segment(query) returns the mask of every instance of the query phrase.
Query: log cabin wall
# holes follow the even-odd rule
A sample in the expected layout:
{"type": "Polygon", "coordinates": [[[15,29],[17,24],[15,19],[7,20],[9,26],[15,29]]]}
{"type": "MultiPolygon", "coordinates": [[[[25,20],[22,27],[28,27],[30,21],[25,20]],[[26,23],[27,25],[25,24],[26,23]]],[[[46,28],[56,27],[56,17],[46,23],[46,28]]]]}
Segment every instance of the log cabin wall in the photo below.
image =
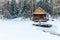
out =
{"type": "Polygon", "coordinates": [[[33,20],[35,20],[46,19],[46,14],[33,14],[33,20]]]}

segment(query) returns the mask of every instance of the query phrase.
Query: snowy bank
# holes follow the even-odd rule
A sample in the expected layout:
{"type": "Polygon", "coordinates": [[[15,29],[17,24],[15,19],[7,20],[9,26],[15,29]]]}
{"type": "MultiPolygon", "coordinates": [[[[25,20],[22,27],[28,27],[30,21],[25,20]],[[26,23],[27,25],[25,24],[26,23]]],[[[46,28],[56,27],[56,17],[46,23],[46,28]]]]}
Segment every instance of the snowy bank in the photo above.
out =
{"type": "MultiPolygon", "coordinates": [[[[27,20],[26,21],[21,20],[20,18],[18,18],[13,20],[7,20],[6,22],[5,20],[0,20],[0,40],[59,40],[60,39],[60,36],[56,36],[56,35],[54,35],[44,32],[41,30],[40,29],[43,29],[47,31],[47,29],[44,28],[41,28],[41,27],[36,27],[31,24],[35,23],[33,21],[27,20]],[[39,30],[38,30],[39,29],[39,30]]],[[[55,26],[59,27],[59,23],[60,23],[59,21],[57,22],[57,20],[51,23],[51,21],[49,23],[53,24],[55,26]],[[57,22],[57,23],[56,23],[57,22]],[[53,23],[54,23],[54,24],[53,23]],[[57,25],[58,25],[58,26],[57,25]]],[[[54,32],[55,30],[54,28],[52,28],[50,30],[48,29],[49,31],[54,32]],[[51,30],[52,29],[52,30],[51,30]],[[54,29],[54,30],[53,29],[54,29]]],[[[59,32],[60,30],[58,31],[59,32]]],[[[56,29],[57,30],[57,29],[56,29]]]]}

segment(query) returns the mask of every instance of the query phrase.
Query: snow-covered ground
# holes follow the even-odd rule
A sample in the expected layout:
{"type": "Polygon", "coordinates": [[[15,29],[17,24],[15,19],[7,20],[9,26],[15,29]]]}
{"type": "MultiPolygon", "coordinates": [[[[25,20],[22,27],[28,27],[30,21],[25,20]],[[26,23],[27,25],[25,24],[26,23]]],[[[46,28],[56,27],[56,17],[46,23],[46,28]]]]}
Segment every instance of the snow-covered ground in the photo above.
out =
{"type": "Polygon", "coordinates": [[[59,35],[60,29],[60,21],[59,20],[51,21],[46,22],[53,25],[53,27],[49,28],[44,28],[31,25],[34,23],[34,22],[30,20],[24,20],[26,21],[22,20],[20,19],[22,18],[16,18],[18,19],[10,20],[0,20],[0,40],[59,40],[60,38],[60,36],[54,35],[53,36],[54,33],[58,33],[59,35]],[[43,30],[47,31],[45,32],[41,31],[43,30]],[[51,32],[52,34],[50,34],[51,32]]]}

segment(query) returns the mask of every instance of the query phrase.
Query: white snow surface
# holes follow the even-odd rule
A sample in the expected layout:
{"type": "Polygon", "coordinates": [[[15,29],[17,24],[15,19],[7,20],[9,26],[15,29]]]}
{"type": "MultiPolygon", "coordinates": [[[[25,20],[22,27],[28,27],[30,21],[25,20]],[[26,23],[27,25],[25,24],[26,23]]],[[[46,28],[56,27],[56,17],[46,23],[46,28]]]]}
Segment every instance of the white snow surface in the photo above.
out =
{"type": "Polygon", "coordinates": [[[24,21],[24,20],[21,20],[21,18],[18,18],[13,20],[0,20],[0,40],[60,40],[60,36],[54,35],[53,34],[50,34],[50,33],[58,33],[59,34],[60,31],[60,23],[59,20],[55,20],[55,21],[49,21],[47,23],[52,24],[54,26],[50,28],[42,28],[42,27],[33,26],[32,24],[34,24],[34,22],[28,19],[24,21]],[[43,32],[42,30],[45,30],[46,32],[43,32]],[[51,32],[49,33],[49,32],[51,32]]]}

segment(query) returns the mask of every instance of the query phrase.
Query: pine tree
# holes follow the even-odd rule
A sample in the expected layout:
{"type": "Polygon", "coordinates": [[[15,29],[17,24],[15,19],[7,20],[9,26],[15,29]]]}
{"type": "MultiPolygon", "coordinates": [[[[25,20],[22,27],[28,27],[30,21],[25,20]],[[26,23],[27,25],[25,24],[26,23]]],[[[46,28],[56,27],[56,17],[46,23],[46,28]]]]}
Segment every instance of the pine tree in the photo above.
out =
{"type": "Polygon", "coordinates": [[[22,2],[23,4],[22,0],[19,0],[18,6],[20,11],[19,12],[19,16],[21,16],[22,6],[22,2]]]}
{"type": "Polygon", "coordinates": [[[19,0],[19,4],[18,5],[20,10],[22,8],[21,4],[21,0],[19,0]]]}
{"type": "Polygon", "coordinates": [[[37,3],[36,8],[41,7],[42,8],[48,13],[52,14],[52,9],[49,5],[49,3],[48,5],[45,1],[45,3],[41,1],[37,3]]]}
{"type": "Polygon", "coordinates": [[[19,13],[19,9],[15,0],[12,0],[10,6],[10,8],[9,13],[13,16],[17,17],[19,13]]]}
{"type": "Polygon", "coordinates": [[[28,18],[29,16],[30,5],[27,4],[25,0],[24,3],[24,5],[22,11],[23,12],[21,12],[23,17],[28,18]]]}

